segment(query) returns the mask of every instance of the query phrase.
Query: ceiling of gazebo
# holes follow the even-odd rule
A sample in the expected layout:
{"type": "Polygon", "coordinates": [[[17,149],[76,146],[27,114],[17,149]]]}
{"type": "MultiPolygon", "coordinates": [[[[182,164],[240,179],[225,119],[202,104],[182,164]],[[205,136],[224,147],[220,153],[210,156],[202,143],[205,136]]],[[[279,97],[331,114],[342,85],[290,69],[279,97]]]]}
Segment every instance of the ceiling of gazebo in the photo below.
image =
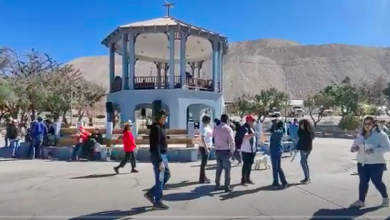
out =
{"type": "MultiPolygon", "coordinates": [[[[163,33],[148,33],[138,35],[134,48],[135,50],[135,55],[137,59],[149,61],[168,62],[170,55],[169,43],[167,35],[163,33]]],[[[194,36],[188,36],[186,44],[186,59],[188,62],[192,62],[210,59],[212,53],[212,49],[211,44],[209,40],[194,36]]],[[[175,40],[175,60],[180,60],[180,40],[175,40]]],[[[120,41],[115,44],[116,51],[120,54],[122,54],[122,41],[120,41]]]]}
{"type": "MultiPolygon", "coordinates": [[[[226,54],[228,46],[227,43],[227,38],[215,32],[193,25],[187,23],[172,17],[165,17],[132,23],[120,26],[103,40],[102,43],[108,47],[111,43],[115,45],[115,50],[118,54],[122,54],[122,46],[121,35],[124,33],[140,33],[137,37],[135,45],[135,54],[137,59],[152,61],[167,62],[169,59],[169,41],[166,33],[167,33],[171,30],[189,34],[186,44],[186,58],[188,62],[193,62],[210,59],[212,52],[210,40],[216,40],[224,45],[223,46],[224,54],[226,54]]],[[[175,40],[175,60],[179,60],[180,56],[180,40],[175,40]]]]}

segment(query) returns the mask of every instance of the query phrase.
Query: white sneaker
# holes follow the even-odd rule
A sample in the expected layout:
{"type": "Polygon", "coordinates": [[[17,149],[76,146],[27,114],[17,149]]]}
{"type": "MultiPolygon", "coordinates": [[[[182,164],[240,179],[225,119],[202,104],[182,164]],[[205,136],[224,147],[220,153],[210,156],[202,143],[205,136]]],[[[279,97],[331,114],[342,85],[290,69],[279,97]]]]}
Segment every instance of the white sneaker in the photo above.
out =
{"type": "Polygon", "coordinates": [[[365,203],[359,200],[356,201],[349,206],[352,208],[361,208],[365,206],[365,203]]]}
{"type": "Polygon", "coordinates": [[[383,207],[389,207],[389,198],[384,198],[381,205],[383,207]]]}

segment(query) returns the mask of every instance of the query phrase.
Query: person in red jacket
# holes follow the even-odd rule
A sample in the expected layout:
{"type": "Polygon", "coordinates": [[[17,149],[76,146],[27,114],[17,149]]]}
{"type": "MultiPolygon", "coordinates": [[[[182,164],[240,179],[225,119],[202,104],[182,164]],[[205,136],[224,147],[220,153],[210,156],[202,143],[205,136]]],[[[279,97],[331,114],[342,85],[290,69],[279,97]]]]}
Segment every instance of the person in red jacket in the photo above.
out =
{"type": "Polygon", "coordinates": [[[71,160],[77,160],[80,158],[78,158],[80,154],[82,147],[82,146],[88,139],[91,134],[82,126],[80,126],[78,131],[76,135],[77,140],[77,144],[75,146],[74,151],[73,149],[71,160]]]}
{"type": "Polygon", "coordinates": [[[119,174],[119,168],[123,168],[129,160],[130,160],[132,168],[131,172],[133,173],[137,173],[139,171],[135,169],[136,167],[136,159],[135,152],[134,152],[136,148],[135,140],[133,135],[131,132],[132,123],[130,120],[125,123],[123,133],[123,147],[125,154],[124,158],[122,160],[118,166],[114,167],[114,171],[118,174],[119,174]]]}

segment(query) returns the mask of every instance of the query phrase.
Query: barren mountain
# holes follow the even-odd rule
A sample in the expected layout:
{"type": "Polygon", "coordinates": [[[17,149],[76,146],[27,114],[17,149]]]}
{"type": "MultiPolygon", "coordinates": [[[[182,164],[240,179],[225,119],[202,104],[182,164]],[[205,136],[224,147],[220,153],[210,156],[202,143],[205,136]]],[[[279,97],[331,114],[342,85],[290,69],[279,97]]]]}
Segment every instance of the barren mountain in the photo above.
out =
{"type": "MultiPolygon", "coordinates": [[[[390,80],[390,48],[368,47],[335,44],[323,45],[301,45],[296,42],[276,39],[263,39],[259,40],[231,43],[229,47],[229,54],[225,57],[224,78],[225,100],[232,100],[237,96],[247,93],[255,94],[261,90],[273,87],[288,91],[296,99],[302,99],[331,83],[339,83],[348,75],[355,83],[363,81],[369,82],[380,76],[390,80]]],[[[86,78],[108,87],[108,56],[96,56],[94,57],[82,57],[69,62],[77,69],[82,71],[86,78]]],[[[156,69],[153,63],[138,61],[136,67],[136,75],[143,76],[156,75],[156,69]]],[[[209,77],[211,68],[210,63],[206,62],[202,71],[202,76],[209,77]]],[[[121,58],[116,55],[116,74],[121,75],[121,58]]],[[[175,74],[179,73],[178,66],[175,74]]]]}

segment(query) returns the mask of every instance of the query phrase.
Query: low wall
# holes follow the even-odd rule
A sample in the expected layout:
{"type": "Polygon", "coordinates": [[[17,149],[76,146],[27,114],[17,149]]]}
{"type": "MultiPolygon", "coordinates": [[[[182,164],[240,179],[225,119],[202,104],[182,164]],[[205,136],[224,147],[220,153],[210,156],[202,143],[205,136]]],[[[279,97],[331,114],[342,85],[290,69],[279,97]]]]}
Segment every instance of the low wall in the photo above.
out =
{"type": "MultiPolygon", "coordinates": [[[[198,149],[194,147],[189,148],[184,146],[185,147],[171,147],[167,154],[169,161],[174,162],[193,162],[198,160],[198,149]]],[[[53,147],[43,147],[43,158],[46,159],[51,158],[63,161],[67,161],[71,159],[72,151],[73,153],[74,146],[70,145],[71,146],[53,147]]],[[[123,145],[113,145],[111,148],[111,154],[107,154],[107,148],[104,146],[102,146],[101,156],[102,154],[102,161],[107,161],[107,156],[110,156],[110,160],[120,161],[124,156],[123,145]]],[[[30,159],[30,143],[22,143],[16,153],[16,158],[25,159],[30,159]]],[[[150,153],[148,148],[144,147],[140,147],[137,153],[137,160],[141,162],[145,162],[149,161],[150,153]]],[[[6,148],[2,147],[4,148],[0,148],[0,157],[8,158],[12,158],[12,148],[6,148]]]]}

